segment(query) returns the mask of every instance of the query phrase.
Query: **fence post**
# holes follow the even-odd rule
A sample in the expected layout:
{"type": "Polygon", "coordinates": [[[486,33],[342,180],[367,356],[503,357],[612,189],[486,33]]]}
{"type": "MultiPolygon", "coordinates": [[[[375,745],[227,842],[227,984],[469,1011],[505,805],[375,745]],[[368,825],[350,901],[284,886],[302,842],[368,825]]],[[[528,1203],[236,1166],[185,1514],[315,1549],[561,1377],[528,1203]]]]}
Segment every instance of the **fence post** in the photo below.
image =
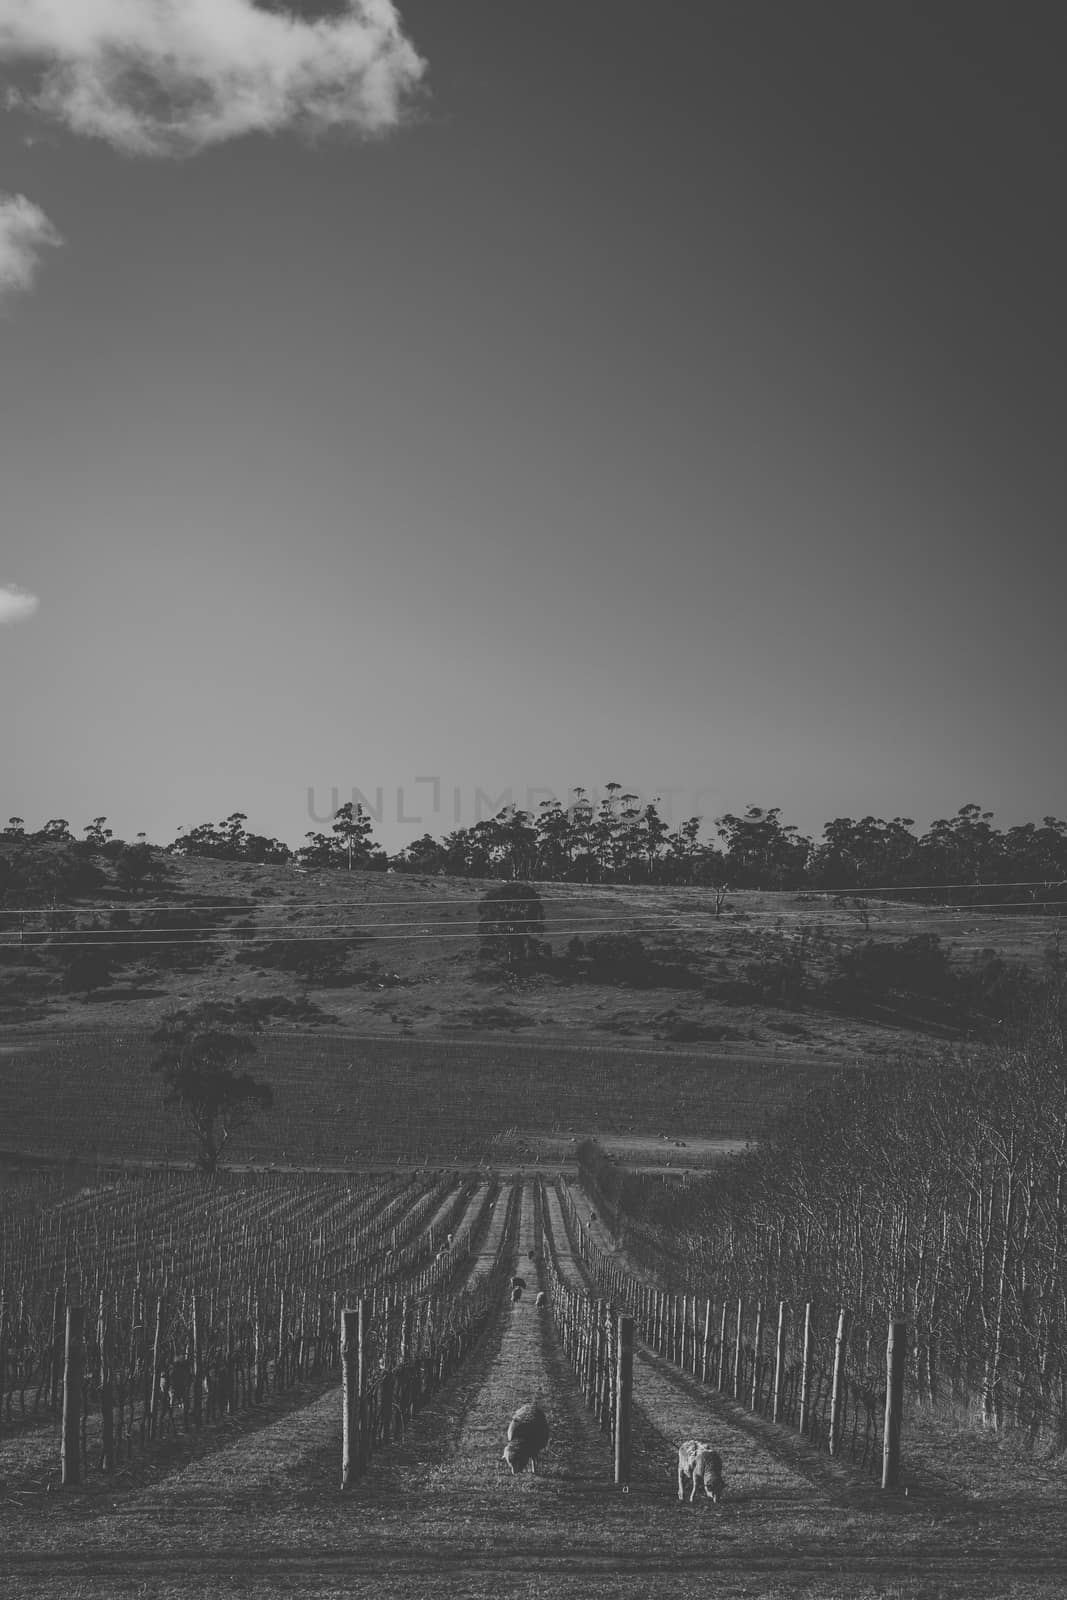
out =
{"type": "Polygon", "coordinates": [[[101,1467],[104,1472],[114,1471],[115,1461],[114,1410],[114,1396],[110,1360],[110,1339],[106,1315],[105,1293],[101,1289],[99,1304],[98,1333],[100,1356],[101,1415],[102,1442],[101,1467]]]}
{"type": "Polygon", "coordinates": [[[739,1296],[737,1304],[737,1315],[735,1339],[734,1371],[733,1380],[734,1398],[740,1402],[742,1383],[742,1368],[741,1359],[742,1349],[743,1299],[739,1296]]]}
{"type": "Polygon", "coordinates": [[[805,1302],[799,1425],[800,1435],[806,1435],[809,1429],[810,1390],[813,1359],[812,1347],[811,1303],[805,1302]]]}
{"type": "Polygon", "coordinates": [[[711,1334],[712,1300],[709,1296],[706,1301],[706,1307],[701,1360],[701,1382],[706,1385],[708,1381],[710,1358],[711,1334]]]}
{"type": "Polygon", "coordinates": [[[851,1314],[843,1307],[839,1313],[838,1326],[835,1342],[829,1440],[829,1453],[835,1457],[838,1449],[842,1406],[844,1394],[844,1381],[845,1355],[851,1319],[851,1314]]]}
{"type": "Polygon", "coordinates": [[[197,1297],[194,1292],[192,1302],[191,1357],[192,1391],[191,1397],[193,1424],[199,1430],[202,1423],[202,1363],[201,1316],[197,1297]]]}
{"type": "Polygon", "coordinates": [[[65,1304],[63,1288],[57,1288],[54,1293],[53,1306],[52,1339],[49,1349],[47,1380],[45,1388],[50,1404],[54,1405],[62,1400],[63,1362],[65,1304]]]}
{"type": "Polygon", "coordinates": [[[717,1389],[724,1392],[726,1379],[727,1351],[727,1343],[728,1299],[724,1297],[721,1316],[720,1331],[720,1339],[717,1389]]]}
{"type": "Polygon", "coordinates": [[[634,1325],[632,1317],[621,1315],[618,1321],[615,1447],[615,1483],[623,1488],[623,1492],[629,1492],[631,1465],[631,1415],[633,1371],[634,1325]]]}
{"type": "Polygon", "coordinates": [[[80,1424],[81,1420],[85,1348],[84,1343],[85,1307],[67,1306],[63,1375],[61,1477],[61,1485],[78,1485],[81,1481],[80,1424]]]}
{"type": "Polygon", "coordinates": [[[895,1319],[890,1324],[887,1346],[887,1385],[884,1427],[882,1489],[896,1488],[899,1480],[900,1448],[906,1352],[906,1323],[895,1319]]]}
{"type": "Polygon", "coordinates": [[[754,1342],[754,1349],[750,1409],[754,1412],[758,1411],[759,1405],[762,1371],[762,1349],[764,1314],[763,1303],[761,1299],[757,1303],[754,1342]]]}
{"type": "Polygon", "coordinates": [[[343,1393],[342,1489],[348,1488],[358,1469],[360,1403],[362,1392],[362,1336],[364,1304],[361,1300],[358,1309],[348,1308],[342,1309],[341,1350],[343,1393]]]}
{"type": "Polygon", "coordinates": [[[786,1302],[780,1299],[776,1345],[772,1411],[772,1421],[778,1423],[780,1419],[781,1405],[781,1394],[784,1360],[785,1325],[786,1317],[786,1302]]]}

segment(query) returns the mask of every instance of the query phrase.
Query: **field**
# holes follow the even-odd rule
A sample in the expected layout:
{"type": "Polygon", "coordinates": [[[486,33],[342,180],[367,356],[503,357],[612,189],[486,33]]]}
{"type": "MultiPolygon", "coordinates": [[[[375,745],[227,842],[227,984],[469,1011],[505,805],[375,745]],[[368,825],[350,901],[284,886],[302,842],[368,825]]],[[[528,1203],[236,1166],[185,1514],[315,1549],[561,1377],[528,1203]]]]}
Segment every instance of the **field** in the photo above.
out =
{"type": "MultiPolygon", "coordinates": [[[[753,1052],[706,1053],[648,1048],[623,1051],[583,1045],[539,1047],[505,1039],[491,1043],[363,1038],[318,1031],[299,1034],[273,1032],[264,1039],[255,1068],[272,1085],[283,1116],[263,1119],[244,1136],[233,1160],[240,1163],[316,1166],[555,1159],[568,1153],[572,1137],[598,1132],[620,1136],[654,1130],[679,1138],[706,1126],[743,1140],[806,1087],[825,1078],[827,1069],[817,1061],[759,1057],[753,1052]]],[[[147,1067],[154,1049],[145,1034],[78,1033],[45,1040],[28,1035],[5,1045],[0,1061],[0,1124],[7,1150],[47,1153],[86,1162],[123,1157],[177,1162],[191,1154],[179,1121],[161,1107],[159,1081],[147,1067]]]]}
{"type": "MultiPolygon", "coordinates": [[[[649,982],[579,981],[549,971],[516,984],[476,960],[478,884],[192,862],[169,888],[143,903],[214,918],[210,951],[129,970],[89,998],[63,992],[40,966],[5,960],[0,1075],[0,1204],[27,1253],[45,1216],[48,1259],[19,1278],[38,1309],[43,1353],[56,1289],[117,1297],[114,1360],[125,1373],[123,1450],[110,1473],[99,1471],[100,1400],[86,1425],[90,1470],[83,1485],[59,1487],[60,1422],[55,1389],[14,1391],[9,1347],[6,1410],[0,1405],[0,1594],[60,1597],[228,1595],[659,1595],[913,1597],[1052,1597],[1067,1586],[1063,1464],[978,1430],[967,1414],[910,1410],[905,1420],[903,1487],[884,1494],[865,1473],[682,1372],[643,1342],[636,1348],[631,1492],[614,1485],[611,1441],[587,1407],[554,1318],[533,1304],[547,1278],[536,1183],[549,1183],[545,1217],[562,1276],[580,1296],[598,1297],[551,1197],[563,1183],[602,1251],[618,1253],[575,1182],[575,1145],[592,1134],[625,1165],[672,1173],[699,1172],[745,1144],[834,1070],[939,1050],[950,1035],[930,1019],[848,1013],[812,999],[789,1007],[730,994],[749,962],[803,934],[816,978],[859,942],[937,932],[962,964],[987,948],[1038,966],[1053,934],[1046,919],[873,903],[865,914],[799,896],[733,895],[719,918],[705,891],[546,887],[549,935],[556,951],[577,931],[639,929],[655,959],[649,982]],[[274,1088],[276,1110],[243,1133],[218,1184],[203,1191],[181,1123],[162,1107],[150,1034],[170,1007],[233,998],[285,1001],[302,1012],[266,1024],[253,1069],[274,1088]],[[475,1345],[343,1490],[339,1307],[369,1293],[383,1362],[399,1361],[401,1300],[426,1338],[466,1306],[475,1345]],[[197,1325],[228,1329],[231,1396],[212,1416],[162,1432],[146,1405],[159,1352],[149,1348],[157,1318],[171,1362],[197,1325]],[[724,1455],[730,1493],[722,1504],[678,1505],[672,1464],[679,1440],[708,1436],[724,1455]],[[509,1412],[536,1395],[552,1417],[553,1438],[539,1474],[512,1479],[499,1462],[509,1412]],[[333,971],[291,965],[295,956],[331,942],[343,945],[333,971]],[[518,1268],[529,1286],[514,1305],[505,1284],[518,1268]],[[127,1216],[136,1217],[140,1254],[123,1242],[127,1216]]],[[[9,1332],[19,1291],[7,1287],[4,1314],[9,1332]]]]}

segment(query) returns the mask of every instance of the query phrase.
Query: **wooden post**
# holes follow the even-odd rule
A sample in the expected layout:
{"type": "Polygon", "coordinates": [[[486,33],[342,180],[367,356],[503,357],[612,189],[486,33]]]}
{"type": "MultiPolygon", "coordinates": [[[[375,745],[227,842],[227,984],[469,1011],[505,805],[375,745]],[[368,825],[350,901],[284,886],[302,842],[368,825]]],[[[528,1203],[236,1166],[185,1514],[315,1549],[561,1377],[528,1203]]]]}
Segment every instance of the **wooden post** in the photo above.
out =
{"type": "Polygon", "coordinates": [[[781,1408],[781,1395],[784,1360],[786,1305],[785,1300],[780,1300],[777,1332],[772,1407],[772,1422],[779,1423],[781,1408]]]}
{"type": "Polygon", "coordinates": [[[370,1434],[367,1415],[368,1400],[366,1372],[366,1353],[372,1315],[373,1302],[361,1297],[358,1305],[356,1366],[356,1379],[358,1418],[358,1435],[357,1442],[358,1470],[362,1471],[366,1465],[370,1452],[370,1434]]]}
{"type": "Polygon", "coordinates": [[[742,1366],[741,1360],[742,1350],[743,1299],[739,1296],[737,1306],[733,1383],[734,1399],[741,1400],[742,1366]]]}
{"type": "Polygon", "coordinates": [[[359,1413],[362,1388],[361,1383],[362,1326],[364,1301],[357,1309],[347,1308],[342,1309],[341,1350],[343,1394],[342,1490],[349,1487],[358,1469],[359,1439],[359,1413]]]}
{"type": "Polygon", "coordinates": [[[49,1348],[47,1379],[45,1386],[45,1395],[48,1403],[55,1405],[62,1401],[63,1363],[65,1304],[63,1288],[55,1289],[53,1303],[52,1338],[49,1348]]]}
{"type": "Polygon", "coordinates": [[[802,1435],[808,1434],[810,1422],[810,1398],[813,1357],[812,1346],[811,1302],[805,1302],[800,1405],[799,1430],[802,1435]]]}
{"type": "Polygon", "coordinates": [[[393,1434],[393,1417],[394,1375],[392,1371],[388,1371],[382,1376],[381,1387],[382,1442],[386,1444],[391,1442],[393,1434]]]}
{"type": "Polygon", "coordinates": [[[81,1484],[80,1424],[81,1419],[85,1349],[84,1343],[85,1307],[67,1306],[63,1372],[61,1482],[64,1486],[81,1484]]]}
{"type": "MultiPolygon", "coordinates": [[[[286,1292],[284,1286],[279,1293],[279,1306],[275,1372],[275,1393],[281,1392],[286,1386],[285,1364],[286,1360],[285,1339],[286,1317],[286,1292]]],[[[287,1277],[286,1282],[291,1281],[287,1277]]]]}
{"type": "Polygon", "coordinates": [[[851,1314],[843,1307],[839,1313],[838,1327],[835,1342],[831,1403],[829,1450],[830,1456],[836,1456],[838,1448],[844,1392],[845,1370],[845,1357],[848,1335],[851,1322],[851,1314]]]}
{"type": "Polygon", "coordinates": [[[110,1363],[110,1342],[106,1317],[105,1294],[101,1289],[99,1302],[98,1333],[100,1356],[101,1413],[102,1435],[101,1467],[104,1472],[114,1471],[115,1461],[114,1406],[114,1394],[110,1363]]]}
{"type": "Polygon", "coordinates": [[[887,1388],[884,1427],[882,1489],[896,1488],[899,1480],[901,1426],[902,1422],[906,1349],[906,1325],[904,1321],[895,1319],[890,1324],[887,1347],[887,1388]]]}
{"type": "Polygon", "coordinates": [[[711,1298],[707,1297],[706,1306],[700,1374],[701,1382],[706,1385],[708,1381],[710,1362],[711,1334],[712,1304],[711,1298]]]}
{"type": "Polygon", "coordinates": [[[717,1383],[717,1388],[721,1391],[725,1390],[727,1363],[727,1342],[728,1300],[724,1297],[721,1316],[720,1329],[720,1340],[717,1383]]]}
{"type": "Polygon", "coordinates": [[[762,1371],[762,1348],[764,1313],[762,1299],[757,1304],[756,1313],[750,1409],[754,1412],[758,1411],[762,1371]]]}
{"type": "Polygon", "coordinates": [[[197,1298],[194,1293],[192,1304],[191,1378],[192,1392],[191,1396],[193,1424],[199,1431],[202,1421],[202,1361],[201,1316],[197,1298]]]}
{"type": "Polygon", "coordinates": [[[631,1418],[633,1370],[634,1327],[633,1318],[623,1315],[618,1319],[615,1449],[615,1483],[628,1493],[630,1485],[631,1459],[631,1418]]]}

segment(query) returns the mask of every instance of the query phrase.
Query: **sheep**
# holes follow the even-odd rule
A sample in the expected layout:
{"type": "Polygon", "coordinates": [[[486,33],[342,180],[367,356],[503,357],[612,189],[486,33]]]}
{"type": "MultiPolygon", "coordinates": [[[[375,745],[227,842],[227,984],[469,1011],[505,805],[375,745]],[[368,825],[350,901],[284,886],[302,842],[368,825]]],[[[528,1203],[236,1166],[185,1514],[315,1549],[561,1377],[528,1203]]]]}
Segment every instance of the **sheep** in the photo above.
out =
{"type": "Polygon", "coordinates": [[[512,1286],[511,1293],[511,1299],[513,1304],[518,1302],[522,1299],[523,1290],[521,1286],[516,1284],[512,1286]]]}
{"type": "Polygon", "coordinates": [[[530,1402],[519,1407],[514,1414],[508,1427],[507,1442],[502,1458],[515,1476],[528,1465],[531,1472],[536,1473],[536,1458],[548,1445],[550,1434],[548,1420],[542,1408],[536,1403],[530,1402]]]}
{"type": "Polygon", "coordinates": [[[185,1359],[177,1359],[158,1374],[159,1406],[159,1424],[161,1434],[168,1419],[172,1430],[176,1430],[176,1408],[180,1405],[188,1423],[188,1413],[193,1376],[191,1363],[185,1359]]]}
{"type": "Polygon", "coordinates": [[[537,1293],[534,1306],[538,1309],[544,1309],[547,1304],[547,1297],[545,1291],[542,1290],[537,1293]]]}
{"type": "Polygon", "coordinates": [[[694,1501],[698,1483],[702,1483],[706,1496],[718,1504],[725,1492],[721,1456],[709,1445],[695,1440],[686,1440],[678,1449],[678,1500],[685,1501],[685,1478],[691,1478],[690,1504],[694,1501]]]}

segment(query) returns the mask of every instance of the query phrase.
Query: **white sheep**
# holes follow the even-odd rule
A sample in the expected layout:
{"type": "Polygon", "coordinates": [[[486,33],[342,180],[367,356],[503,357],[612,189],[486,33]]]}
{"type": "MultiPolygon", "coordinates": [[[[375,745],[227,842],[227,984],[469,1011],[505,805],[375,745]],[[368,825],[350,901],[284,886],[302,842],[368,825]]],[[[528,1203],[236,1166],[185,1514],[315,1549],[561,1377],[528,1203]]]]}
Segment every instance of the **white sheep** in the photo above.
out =
{"type": "Polygon", "coordinates": [[[550,1434],[548,1420],[542,1408],[533,1401],[519,1407],[514,1414],[508,1427],[507,1442],[502,1458],[508,1465],[513,1475],[517,1475],[528,1465],[531,1472],[536,1473],[536,1458],[548,1445],[550,1434]]]}
{"type": "Polygon", "coordinates": [[[722,1499],[725,1489],[721,1457],[711,1446],[696,1440],[687,1440],[680,1445],[678,1453],[678,1500],[685,1501],[685,1479],[691,1479],[690,1504],[694,1501],[698,1483],[702,1483],[706,1496],[716,1504],[722,1499]]]}

